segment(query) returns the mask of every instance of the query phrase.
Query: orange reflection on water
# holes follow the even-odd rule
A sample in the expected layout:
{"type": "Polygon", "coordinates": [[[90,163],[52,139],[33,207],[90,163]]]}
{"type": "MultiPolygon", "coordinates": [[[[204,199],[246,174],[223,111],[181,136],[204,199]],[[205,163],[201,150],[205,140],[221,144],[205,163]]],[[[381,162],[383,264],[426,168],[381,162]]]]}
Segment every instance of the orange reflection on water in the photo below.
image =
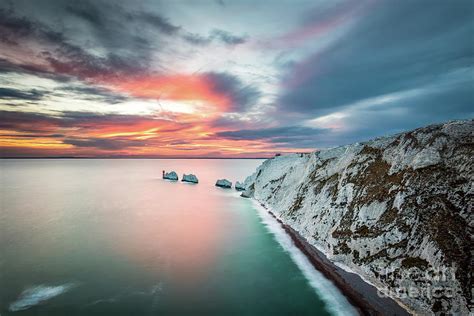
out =
{"type": "Polygon", "coordinates": [[[212,196],[201,191],[203,187],[157,180],[161,186],[167,186],[166,191],[149,193],[143,193],[142,197],[133,197],[133,199],[141,199],[142,206],[136,212],[127,207],[127,214],[121,216],[127,218],[126,222],[111,222],[113,226],[106,228],[110,235],[110,241],[119,253],[128,260],[134,262],[154,276],[170,278],[176,283],[184,285],[195,285],[210,276],[211,271],[228,235],[224,230],[225,226],[226,216],[223,210],[222,196],[212,196]]]}

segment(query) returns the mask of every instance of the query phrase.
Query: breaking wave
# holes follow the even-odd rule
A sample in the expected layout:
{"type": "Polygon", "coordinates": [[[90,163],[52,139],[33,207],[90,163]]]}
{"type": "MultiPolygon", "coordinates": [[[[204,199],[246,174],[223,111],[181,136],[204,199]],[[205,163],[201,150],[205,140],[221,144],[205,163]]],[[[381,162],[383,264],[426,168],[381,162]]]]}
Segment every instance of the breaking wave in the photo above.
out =
{"type": "Polygon", "coordinates": [[[18,299],[9,305],[9,311],[13,312],[18,311],[24,310],[48,300],[64,293],[76,286],[72,283],[66,283],[68,284],[56,285],[58,286],[39,285],[33,286],[23,291],[18,298],[18,299]]]}
{"type": "Polygon", "coordinates": [[[327,308],[329,312],[335,315],[358,315],[358,313],[354,307],[350,304],[346,298],[332,282],[323,276],[320,272],[316,270],[303,252],[295,246],[291,238],[285,231],[279,222],[269,214],[267,210],[261,206],[255,201],[253,201],[255,207],[258,211],[259,216],[264,224],[275,237],[277,241],[290,256],[308,281],[311,286],[322,300],[326,303],[327,308]]]}

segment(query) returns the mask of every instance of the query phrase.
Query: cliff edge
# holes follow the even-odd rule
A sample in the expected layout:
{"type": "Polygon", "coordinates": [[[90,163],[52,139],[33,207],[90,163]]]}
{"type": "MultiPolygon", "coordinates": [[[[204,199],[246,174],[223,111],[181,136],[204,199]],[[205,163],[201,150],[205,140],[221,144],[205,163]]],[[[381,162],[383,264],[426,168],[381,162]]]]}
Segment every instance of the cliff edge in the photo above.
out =
{"type": "Polygon", "coordinates": [[[474,220],[472,209],[473,194],[474,120],[465,120],[433,125],[392,136],[311,153],[286,155],[266,160],[245,182],[247,193],[273,212],[282,222],[296,231],[333,262],[358,274],[378,288],[381,295],[387,295],[417,314],[455,313],[468,314],[471,300],[471,239],[474,220]]]}

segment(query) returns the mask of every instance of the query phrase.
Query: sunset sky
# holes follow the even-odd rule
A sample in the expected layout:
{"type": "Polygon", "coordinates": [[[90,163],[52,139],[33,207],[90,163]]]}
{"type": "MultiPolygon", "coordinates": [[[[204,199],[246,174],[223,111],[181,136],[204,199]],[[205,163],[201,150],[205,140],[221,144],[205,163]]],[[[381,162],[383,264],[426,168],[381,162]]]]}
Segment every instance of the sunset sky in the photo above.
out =
{"type": "Polygon", "coordinates": [[[307,151],[340,145],[395,133],[432,123],[473,117],[474,2],[469,0],[391,1],[299,1],[202,0],[190,1],[107,1],[103,0],[47,1],[0,0],[0,153],[2,157],[41,157],[58,156],[97,157],[120,156],[151,157],[267,157],[279,152],[307,151]]]}

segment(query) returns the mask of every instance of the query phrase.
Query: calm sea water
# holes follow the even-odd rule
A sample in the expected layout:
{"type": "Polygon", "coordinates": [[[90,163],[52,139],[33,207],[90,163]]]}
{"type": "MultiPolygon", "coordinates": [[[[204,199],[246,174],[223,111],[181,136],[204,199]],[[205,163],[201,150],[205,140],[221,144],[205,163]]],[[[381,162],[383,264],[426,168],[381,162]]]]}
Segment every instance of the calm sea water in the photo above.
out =
{"type": "Polygon", "coordinates": [[[238,197],[238,192],[213,187],[216,179],[242,180],[262,162],[257,160],[50,160],[1,160],[0,267],[0,315],[160,315],[164,314],[251,315],[325,315],[332,311],[344,313],[343,309],[347,304],[337,291],[296,253],[287,237],[279,235],[277,225],[249,200],[238,197]],[[197,185],[161,180],[162,170],[195,173],[201,182],[197,185]]]}

